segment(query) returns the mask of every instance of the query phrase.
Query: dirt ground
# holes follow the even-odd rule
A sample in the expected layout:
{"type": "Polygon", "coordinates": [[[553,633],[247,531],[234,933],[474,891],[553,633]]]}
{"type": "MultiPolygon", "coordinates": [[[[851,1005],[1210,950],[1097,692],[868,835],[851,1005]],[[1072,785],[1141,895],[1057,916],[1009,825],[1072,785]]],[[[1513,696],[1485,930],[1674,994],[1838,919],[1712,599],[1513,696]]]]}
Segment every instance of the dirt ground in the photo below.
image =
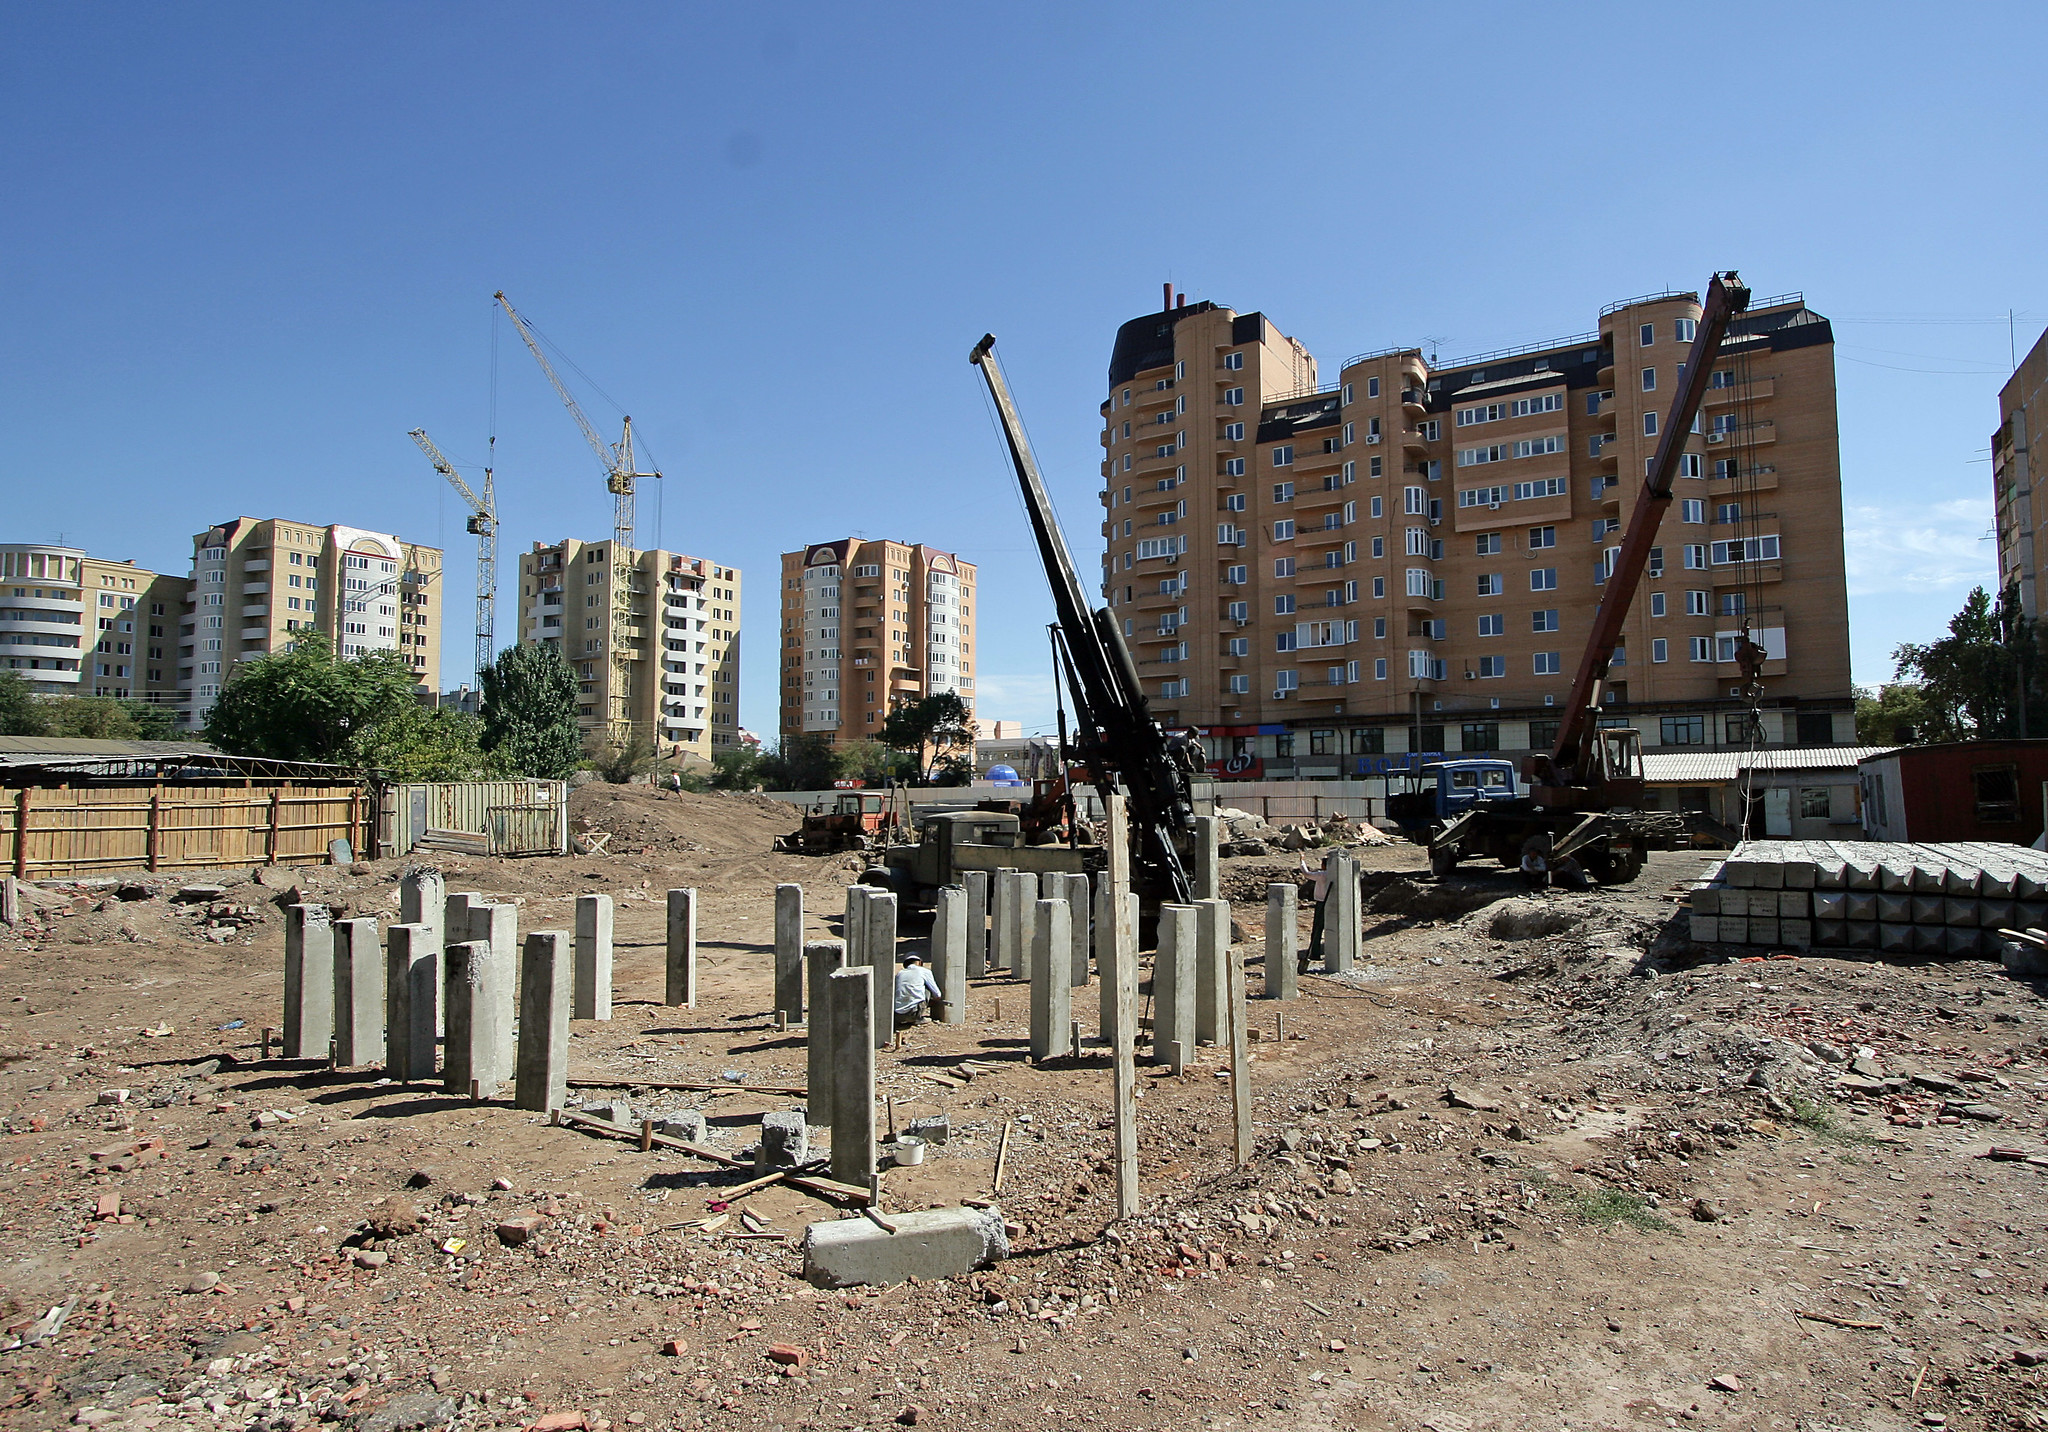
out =
{"type": "MultiPolygon", "coordinates": [[[[921,1027],[879,1060],[898,1121],[947,1114],[951,1134],[926,1163],[884,1175],[891,1210],[989,1197],[1003,1128],[1012,1132],[999,1206],[1018,1229],[1009,1261],[967,1278],[828,1294],[802,1282],[794,1242],[808,1222],[846,1211],[784,1187],[721,1200],[746,1175],[357,1071],[262,1061],[260,1029],[281,1022],[283,885],[352,913],[395,917],[400,861],[221,880],[218,892],[155,879],[34,892],[35,921],[0,937],[0,1399],[7,1426],[417,1427],[1018,1428],[1671,1427],[1806,1429],[2036,1427],[2048,1419],[2043,994],[1983,961],[1891,965],[1849,955],[1755,956],[1690,945],[1674,897],[1707,857],[1661,853],[1628,889],[1526,897],[1505,873],[1429,881],[1414,849],[1366,849],[1369,962],[1344,978],[1307,974],[1296,1002],[1260,1000],[1264,882],[1293,858],[1228,862],[1251,971],[1257,1155],[1233,1167],[1228,1083],[1213,1049],[1178,1079],[1141,1064],[1142,1217],[1115,1224],[1105,1059],[1028,1063],[1024,985],[977,981],[964,1025],[921,1027]],[[499,1221],[539,1211],[546,1220],[523,1246],[496,1237],[499,1221]]],[[[442,858],[449,887],[521,903],[521,929],[570,928],[574,895],[604,890],[618,899],[615,1019],[572,1027],[578,1098],[705,1113],[714,1146],[740,1156],[791,1094],[652,1090],[649,1081],[801,1087],[805,1047],[768,1018],[774,884],[802,882],[813,937],[833,932],[854,861],[768,854],[788,810],[755,799],[585,787],[573,809],[614,836],[604,855],[521,861],[442,858]],[[704,995],[694,1011],[661,1005],[663,890],[699,888],[704,995]]],[[[1095,1031],[1094,988],[1075,992],[1076,1015],[1095,1031]]]]}

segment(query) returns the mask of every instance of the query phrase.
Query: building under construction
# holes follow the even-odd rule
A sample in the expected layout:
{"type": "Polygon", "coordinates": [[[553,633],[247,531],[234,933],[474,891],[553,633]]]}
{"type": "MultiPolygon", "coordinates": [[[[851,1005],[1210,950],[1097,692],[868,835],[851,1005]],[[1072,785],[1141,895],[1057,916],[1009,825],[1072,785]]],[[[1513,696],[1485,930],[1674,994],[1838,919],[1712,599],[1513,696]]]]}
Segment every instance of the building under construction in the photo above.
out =
{"type": "Polygon", "coordinates": [[[611,543],[566,540],[550,546],[537,543],[519,558],[518,641],[555,646],[579,678],[578,723],[586,733],[608,733],[615,711],[624,710],[633,735],[647,741],[660,755],[709,760],[720,750],[737,744],[741,599],[740,569],[658,549],[630,553],[630,587],[619,591],[611,543]],[[615,609],[627,613],[624,623],[613,622],[615,609]]]}

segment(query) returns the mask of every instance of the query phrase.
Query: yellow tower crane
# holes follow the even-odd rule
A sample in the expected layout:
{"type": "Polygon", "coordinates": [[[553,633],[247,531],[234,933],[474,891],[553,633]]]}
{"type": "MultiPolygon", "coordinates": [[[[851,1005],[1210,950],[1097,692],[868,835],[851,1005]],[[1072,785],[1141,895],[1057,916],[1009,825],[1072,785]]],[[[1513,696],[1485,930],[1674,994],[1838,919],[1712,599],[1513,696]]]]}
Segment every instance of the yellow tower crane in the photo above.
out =
{"type": "Polygon", "coordinates": [[[608,445],[597,432],[545,354],[534,332],[501,291],[494,294],[605,470],[608,491],[614,495],[614,531],[611,568],[610,692],[607,737],[613,748],[624,748],[631,740],[632,726],[628,686],[637,625],[633,602],[636,481],[641,478],[660,478],[660,472],[636,472],[631,417],[624,417],[621,442],[608,445]]]}
{"type": "Polygon", "coordinates": [[[498,525],[492,468],[484,468],[481,497],[475,493],[421,428],[409,433],[434,467],[458,492],[472,511],[465,528],[478,538],[476,577],[475,652],[476,677],[480,684],[483,670],[495,659],[496,555],[498,525]]]}

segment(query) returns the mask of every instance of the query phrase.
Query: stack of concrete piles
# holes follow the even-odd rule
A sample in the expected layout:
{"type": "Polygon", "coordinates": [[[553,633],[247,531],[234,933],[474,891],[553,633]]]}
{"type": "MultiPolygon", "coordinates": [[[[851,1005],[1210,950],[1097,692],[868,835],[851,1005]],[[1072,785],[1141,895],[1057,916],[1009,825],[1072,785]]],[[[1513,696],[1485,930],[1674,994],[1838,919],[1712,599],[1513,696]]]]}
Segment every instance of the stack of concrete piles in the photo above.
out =
{"type": "Polygon", "coordinates": [[[1699,941],[1799,949],[1816,947],[1959,956],[2000,954],[2000,929],[2048,927],[2048,853],[2002,843],[1919,844],[1852,842],[1751,841],[1743,843],[1691,895],[1692,936],[1699,941]]]}

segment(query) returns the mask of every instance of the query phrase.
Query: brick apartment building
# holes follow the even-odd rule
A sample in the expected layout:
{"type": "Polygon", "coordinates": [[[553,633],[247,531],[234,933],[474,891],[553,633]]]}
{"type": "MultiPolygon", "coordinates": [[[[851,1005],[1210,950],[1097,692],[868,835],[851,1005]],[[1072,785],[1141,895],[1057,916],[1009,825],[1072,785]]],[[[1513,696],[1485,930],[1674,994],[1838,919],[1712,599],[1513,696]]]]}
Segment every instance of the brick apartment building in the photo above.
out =
{"type": "MultiPolygon", "coordinates": [[[[1155,713],[1169,726],[1201,728],[1219,773],[1324,778],[1382,771],[1411,751],[1518,752],[1548,745],[1701,310],[1695,294],[1667,293],[1610,305],[1589,334],[1435,366],[1413,347],[1348,358],[1336,382],[1319,383],[1315,359],[1260,314],[1183,301],[1118,330],[1103,405],[1103,595],[1123,624],[1155,713]]],[[[1764,649],[1761,740],[1774,745],[1820,745],[1853,740],[1832,333],[1829,322],[1793,295],[1761,301],[1735,323],[1719,359],[1607,691],[1608,719],[1638,727],[1648,748],[1745,746],[1753,737],[1734,656],[1743,619],[1764,649]]]]}
{"type": "Polygon", "coordinates": [[[948,691],[959,694],[972,713],[975,703],[974,633],[977,567],[954,554],[907,542],[848,538],[782,554],[779,728],[783,736],[820,733],[836,744],[877,737],[890,708],[899,702],[948,691]]]}
{"type": "Polygon", "coordinates": [[[665,756],[696,757],[708,763],[718,750],[738,744],[738,687],[742,578],[737,568],[657,548],[633,553],[631,592],[615,594],[610,543],[567,540],[551,545],[536,544],[519,558],[518,641],[555,646],[579,677],[579,724],[587,734],[605,731],[616,694],[636,734],[665,756]],[[630,619],[619,629],[613,620],[615,602],[625,601],[630,619]],[[624,663],[614,666],[616,629],[625,635],[624,663]],[[622,676],[625,686],[615,694],[612,683],[622,676]]]}
{"type": "Polygon", "coordinates": [[[82,549],[45,544],[0,544],[0,667],[20,673],[35,693],[47,696],[103,696],[176,706],[181,699],[173,647],[190,592],[190,579],[141,569],[131,560],[116,561],[92,556],[82,549]]]}
{"type": "Polygon", "coordinates": [[[2031,435],[2048,422],[2048,333],[2042,335],[2000,391],[2000,424],[1991,441],[2000,578],[2002,586],[2019,585],[2023,611],[2029,620],[2040,620],[2041,561],[2048,558],[2048,538],[2041,533],[2041,524],[2048,519],[2048,508],[2038,515],[2034,511],[2030,452],[2031,435]]]}

